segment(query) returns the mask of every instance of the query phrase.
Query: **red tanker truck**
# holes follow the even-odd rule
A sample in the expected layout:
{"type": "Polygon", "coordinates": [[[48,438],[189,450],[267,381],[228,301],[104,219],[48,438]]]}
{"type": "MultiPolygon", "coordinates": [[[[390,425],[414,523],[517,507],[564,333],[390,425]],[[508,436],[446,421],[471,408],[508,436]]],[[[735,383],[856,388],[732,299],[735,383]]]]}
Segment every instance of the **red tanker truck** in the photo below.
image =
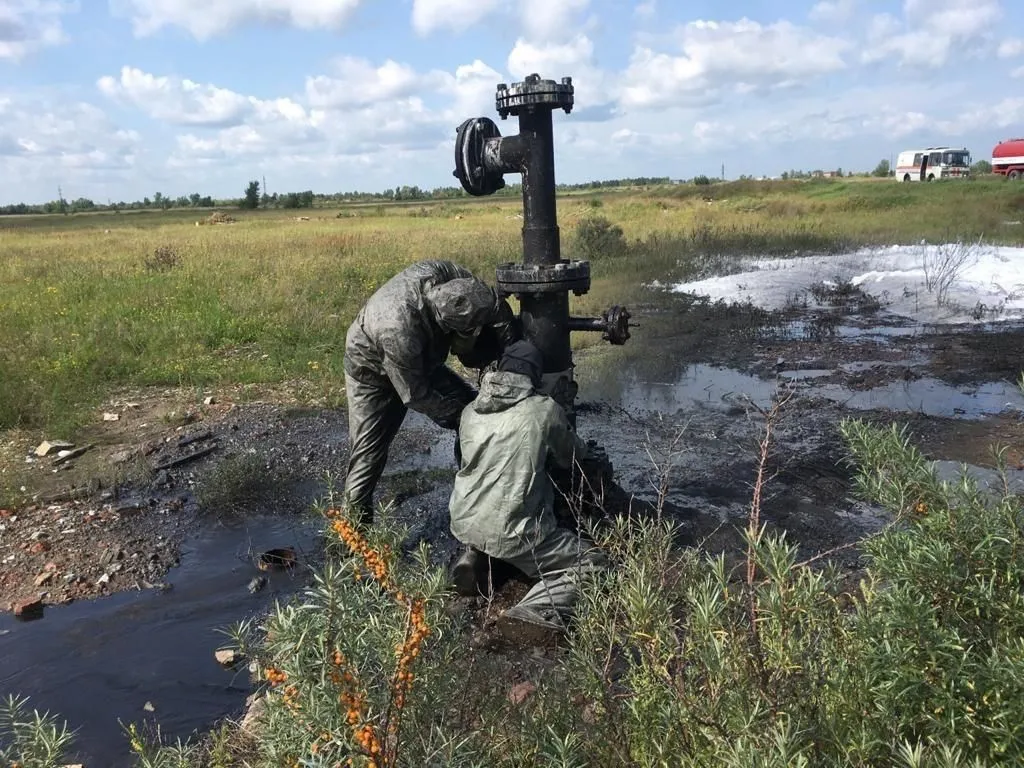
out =
{"type": "Polygon", "coordinates": [[[1018,180],[1024,177],[1024,139],[1010,139],[999,143],[993,150],[992,157],[992,167],[994,173],[1003,175],[1012,180],[1018,180]]]}

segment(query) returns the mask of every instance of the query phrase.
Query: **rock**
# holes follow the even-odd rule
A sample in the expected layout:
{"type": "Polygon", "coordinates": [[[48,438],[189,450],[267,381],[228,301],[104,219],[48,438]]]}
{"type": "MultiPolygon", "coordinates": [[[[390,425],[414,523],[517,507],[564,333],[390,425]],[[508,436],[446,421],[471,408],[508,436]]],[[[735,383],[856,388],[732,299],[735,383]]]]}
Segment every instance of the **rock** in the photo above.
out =
{"type": "Polygon", "coordinates": [[[143,710],[147,712],[152,712],[156,711],[154,706],[151,702],[147,701],[143,706],[143,710]]]}
{"type": "Polygon", "coordinates": [[[241,660],[244,656],[241,652],[236,649],[220,649],[215,652],[215,657],[218,663],[224,666],[232,666],[241,660]]]}
{"type": "Polygon", "coordinates": [[[119,414],[104,412],[103,415],[103,422],[114,422],[119,420],[119,414]]]}
{"type": "Polygon", "coordinates": [[[110,582],[110,578],[109,574],[105,573],[98,578],[96,584],[104,585],[110,582]]]}
{"type": "Polygon", "coordinates": [[[61,450],[54,461],[55,466],[56,465],[62,464],[80,456],[93,447],[93,445],[91,444],[68,451],[66,450],[61,450]]]}
{"type": "Polygon", "coordinates": [[[35,587],[41,587],[45,585],[51,581],[53,574],[52,572],[43,572],[36,576],[34,580],[35,587]]]}
{"type": "Polygon", "coordinates": [[[29,598],[24,600],[16,601],[12,606],[12,611],[14,616],[25,619],[41,617],[43,612],[43,603],[41,599],[37,598],[29,598]]]}
{"type": "Polygon", "coordinates": [[[51,549],[50,543],[46,540],[38,540],[29,547],[29,553],[35,555],[47,552],[51,549]]]}
{"type": "Polygon", "coordinates": [[[216,403],[216,399],[212,396],[209,396],[204,399],[204,405],[208,406],[212,405],[216,403]]]}
{"type": "Polygon", "coordinates": [[[252,595],[264,588],[267,582],[266,576],[256,576],[248,583],[248,590],[252,595]]]}
{"type": "Polygon", "coordinates": [[[74,449],[74,443],[59,441],[44,441],[35,449],[35,455],[41,457],[46,456],[58,451],[74,449]]]}
{"type": "Polygon", "coordinates": [[[245,713],[240,723],[240,729],[254,735],[260,719],[265,712],[267,707],[267,699],[265,695],[253,699],[249,702],[245,713]]]}
{"type": "Polygon", "coordinates": [[[122,559],[124,555],[123,551],[116,547],[110,547],[105,550],[100,559],[100,563],[102,566],[106,566],[118,560],[122,559]]]}
{"type": "Polygon", "coordinates": [[[514,685],[509,692],[508,699],[512,704],[517,706],[521,704],[531,695],[536,691],[536,685],[528,680],[514,685]]]}
{"type": "Polygon", "coordinates": [[[133,456],[133,451],[129,450],[114,452],[110,457],[110,461],[115,464],[123,464],[131,460],[133,456]]]}

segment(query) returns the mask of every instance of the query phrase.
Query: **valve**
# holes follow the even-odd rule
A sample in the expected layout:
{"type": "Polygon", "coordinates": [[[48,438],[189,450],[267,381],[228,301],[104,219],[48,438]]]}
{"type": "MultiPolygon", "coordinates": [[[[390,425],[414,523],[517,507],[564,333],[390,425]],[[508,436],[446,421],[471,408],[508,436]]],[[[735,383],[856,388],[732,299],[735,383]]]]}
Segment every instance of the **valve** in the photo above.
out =
{"type": "Polygon", "coordinates": [[[467,119],[458,127],[455,149],[455,158],[456,168],[452,175],[459,179],[466,192],[474,196],[484,196],[489,195],[506,186],[502,172],[488,169],[485,159],[485,148],[489,140],[500,139],[501,133],[493,120],[485,117],[467,119]]]}
{"type": "Polygon", "coordinates": [[[590,331],[602,333],[602,339],[614,345],[624,345],[631,336],[629,327],[637,327],[636,324],[630,324],[631,315],[627,308],[618,304],[603,312],[600,318],[569,317],[569,331],[590,331]]]}

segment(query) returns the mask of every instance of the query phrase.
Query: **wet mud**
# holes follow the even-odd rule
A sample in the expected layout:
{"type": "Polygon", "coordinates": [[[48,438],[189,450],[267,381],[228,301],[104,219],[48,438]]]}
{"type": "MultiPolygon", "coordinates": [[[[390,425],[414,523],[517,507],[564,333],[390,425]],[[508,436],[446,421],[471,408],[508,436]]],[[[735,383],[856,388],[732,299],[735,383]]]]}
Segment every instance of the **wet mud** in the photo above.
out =
{"type": "MultiPolygon", "coordinates": [[[[815,313],[797,309],[774,315],[746,307],[712,305],[686,297],[664,297],[634,313],[641,326],[626,347],[596,347],[577,354],[579,432],[607,449],[622,493],[615,503],[669,516],[680,524],[682,544],[735,552],[749,509],[766,409],[784,398],[771,446],[761,519],[799,545],[802,556],[813,557],[856,541],[887,522],[883,513],[856,499],[837,425],[847,416],[907,425],[920,448],[951,471],[965,461],[984,475],[992,465],[990,445],[1004,443],[1011,468],[1024,474],[1024,398],[1015,382],[1013,350],[1024,350],[1024,331],[1019,324],[993,324],[981,329],[925,328],[854,306],[815,313]]],[[[296,593],[320,549],[316,521],[307,508],[328,490],[327,472],[341,485],[346,451],[345,412],[262,403],[207,414],[184,430],[209,430],[219,437],[217,450],[138,485],[118,487],[114,493],[148,500],[142,511],[121,520],[124,541],[144,530],[148,542],[162,535],[168,557],[146,577],[172,586],[148,588],[111,577],[104,584],[107,597],[45,607],[44,619],[28,623],[0,615],[0,652],[9,663],[0,675],[3,690],[31,695],[35,706],[59,712],[84,733],[80,742],[87,765],[126,765],[126,746],[116,720],[158,720],[165,737],[183,737],[241,712],[250,685],[244,670],[224,670],[212,656],[224,639],[213,631],[267,608],[272,598],[296,593]],[[252,556],[262,548],[287,546],[299,552],[300,567],[252,594],[246,586],[258,572],[252,556]],[[227,471],[235,461],[244,469],[247,457],[258,456],[259,477],[274,477],[273,489],[227,471]],[[204,503],[234,508],[229,516],[204,507],[204,503]]],[[[411,530],[406,546],[429,542],[435,563],[446,564],[458,549],[447,528],[447,501],[454,473],[452,435],[411,413],[393,449],[380,497],[394,502],[394,515],[411,530]]],[[[57,547],[45,553],[16,555],[29,583],[57,547]]],[[[834,555],[840,567],[859,568],[858,550],[849,547],[834,555]]],[[[67,567],[80,570],[95,556],[96,548],[67,567]]],[[[523,586],[514,580],[507,598],[523,586]]],[[[128,546],[146,552],[143,542],[128,546]]]]}

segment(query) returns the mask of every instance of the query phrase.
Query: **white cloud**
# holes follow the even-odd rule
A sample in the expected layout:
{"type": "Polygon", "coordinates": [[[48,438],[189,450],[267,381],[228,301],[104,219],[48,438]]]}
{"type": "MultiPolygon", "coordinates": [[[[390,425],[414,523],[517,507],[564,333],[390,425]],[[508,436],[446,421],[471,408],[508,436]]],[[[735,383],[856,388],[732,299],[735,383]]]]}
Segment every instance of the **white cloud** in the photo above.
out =
{"type": "Polygon", "coordinates": [[[166,26],[181,27],[200,40],[206,40],[243,24],[256,23],[271,25],[288,25],[303,29],[341,29],[360,4],[361,0],[109,0],[113,12],[131,18],[135,34],[140,37],[151,35],[166,26]]]}
{"type": "Polygon", "coordinates": [[[62,26],[61,18],[64,14],[77,10],[77,3],[52,0],[0,0],[0,60],[5,59],[19,61],[39,49],[62,44],[68,41],[62,26]]]}
{"type": "Polygon", "coordinates": [[[143,144],[138,132],[120,129],[112,123],[104,112],[92,105],[72,100],[12,95],[0,100],[0,178],[18,181],[15,193],[20,199],[35,200],[54,199],[59,184],[69,199],[82,196],[95,198],[104,191],[114,196],[135,169],[143,144]]]}
{"type": "Polygon", "coordinates": [[[527,38],[535,42],[563,40],[575,35],[579,27],[575,20],[589,5],[590,0],[522,0],[521,7],[524,28],[527,38]]]}
{"type": "Polygon", "coordinates": [[[416,32],[423,36],[442,30],[461,32],[477,24],[488,16],[505,6],[505,0],[413,0],[412,23],[416,32]]]}
{"type": "Polygon", "coordinates": [[[1024,39],[1018,38],[1010,38],[1002,41],[997,50],[997,54],[1001,59],[1014,58],[1024,54],[1024,39]]]}
{"type": "Polygon", "coordinates": [[[656,0],[645,0],[637,4],[634,10],[634,16],[644,19],[650,19],[657,15],[657,4],[656,0]]]}
{"type": "Polygon", "coordinates": [[[989,33],[1002,14],[1000,0],[905,0],[903,22],[898,21],[889,14],[881,14],[873,18],[869,31],[867,48],[862,52],[862,59],[866,64],[893,58],[908,66],[934,68],[942,67],[954,51],[973,47],[989,33]]]}
{"type": "Polygon", "coordinates": [[[1024,66],[1022,66],[1012,70],[1010,74],[1012,78],[1024,78],[1024,66]]]}
{"type": "Polygon", "coordinates": [[[406,97],[428,89],[436,89],[444,77],[444,73],[434,71],[424,74],[419,73],[409,66],[389,59],[377,68],[369,60],[353,57],[342,57],[334,63],[335,76],[320,75],[306,78],[306,96],[312,106],[320,108],[338,108],[369,105],[406,97]]]}
{"type": "Polygon", "coordinates": [[[412,23],[414,30],[423,37],[440,31],[460,33],[480,23],[490,16],[501,16],[509,25],[518,21],[525,36],[532,42],[540,43],[564,40],[575,35],[579,29],[578,16],[589,7],[590,0],[413,0],[412,23]]]}
{"type": "Polygon", "coordinates": [[[617,99],[618,89],[617,83],[611,75],[594,64],[594,44],[586,35],[580,34],[564,43],[537,44],[522,38],[518,39],[508,57],[507,68],[516,81],[534,73],[557,81],[566,76],[572,77],[574,92],[574,101],[577,114],[613,103],[617,99]]]}
{"type": "Polygon", "coordinates": [[[696,21],[685,25],[677,34],[681,55],[659,53],[647,47],[637,47],[626,72],[621,104],[627,108],[661,108],[678,105],[710,103],[718,99],[721,89],[753,86],[782,86],[806,81],[845,68],[843,53],[850,47],[848,42],[782,21],[767,25],[746,19],[735,22],[696,21]]]}
{"type": "Polygon", "coordinates": [[[190,125],[234,125],[239,123],[255,109],[256,101],[229,90],[176,77],[152,75],[134,67],[124,66],[118,79],[111,76],[101,77],[97,82],[97,88],[106,96],[136,106],[153,118],[171,123],[190,125]]]}
{"type": "Polygon", "coordinates": [[[813,6],[810,12],[810,18],[815,21],[828,24],[840,24],[848,22],[854,17],[858,0],[822,0],[813,6]]]}
{"type": "Polygon", "coordinates": [[[182,168],[195,164],[225,163],[244,157],[261,164],[272,164],[286,158],[298,163],[301,157],[335,158],[384,152],[397,153],[437,147],[449,142],[457,124],[466,118],[493,112],[494,92],[501,75],[479,60],[459,67],[452,73],[437,70],[421,73],[402,63],[389,60],[378,66],[366,60],[348,57],[336,61],[331,75],[320,75],[306,79],[306,105],[285,98],[271,101],[245,97],[249,105],[240,122],[207,135],[194,132],[179,136],[170,164],[182,168]]]}
{"type": "Polygon", "coordinates": [[[981,105],[956,113],[953,117],[937,120],[936,124],[939,130],[957,136],[980,130],[989,130],[993,128],[1006,129],[1024,122],[1024,97],[1008,97],[994,103],[981,105]]]}

